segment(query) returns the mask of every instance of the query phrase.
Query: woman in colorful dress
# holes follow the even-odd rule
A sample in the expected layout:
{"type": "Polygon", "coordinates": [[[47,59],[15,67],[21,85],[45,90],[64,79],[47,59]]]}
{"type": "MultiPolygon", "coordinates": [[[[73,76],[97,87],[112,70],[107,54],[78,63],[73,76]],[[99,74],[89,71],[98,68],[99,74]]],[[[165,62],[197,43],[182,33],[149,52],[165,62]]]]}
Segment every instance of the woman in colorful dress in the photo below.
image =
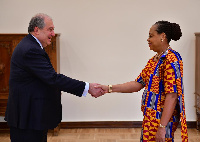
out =
{"type": "Polygon", "coordinates": [[[186,120],[184,99],[183,76],[183,64],[182,59],[179,53],[172,49],[169,44],[171,40],[179,40],[182,35],[182,33],[179,25],[175,23],[171,23],[167,21],[158,21],[150,28],[148,42],[150,49],[158,53],[150,59],[145,67],[135,81],[131,81],[126,83],[114,85],[100,85],[95,87],[101,87],[106,93],[117,92],[126,93],[137,92],[143,88],[144,90],[142,97],[141,106],[141,110],[144,116],[143,120],[141,136],[141,142],[174,142],[174,135],[180,120],[181,122],[181,132],[182,142],[188,142],[188,138],[186,120]]]}

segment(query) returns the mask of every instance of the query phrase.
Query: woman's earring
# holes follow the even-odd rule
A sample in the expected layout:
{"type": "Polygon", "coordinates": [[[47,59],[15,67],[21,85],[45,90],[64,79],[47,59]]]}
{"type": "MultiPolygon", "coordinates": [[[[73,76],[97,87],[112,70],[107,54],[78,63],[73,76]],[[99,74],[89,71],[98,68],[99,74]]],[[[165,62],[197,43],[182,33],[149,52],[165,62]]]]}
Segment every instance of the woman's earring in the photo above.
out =
{"type": "Polygon", "coordinates": [[[163,42],[163,39],[161,39],[161,42],[163,42]]]}

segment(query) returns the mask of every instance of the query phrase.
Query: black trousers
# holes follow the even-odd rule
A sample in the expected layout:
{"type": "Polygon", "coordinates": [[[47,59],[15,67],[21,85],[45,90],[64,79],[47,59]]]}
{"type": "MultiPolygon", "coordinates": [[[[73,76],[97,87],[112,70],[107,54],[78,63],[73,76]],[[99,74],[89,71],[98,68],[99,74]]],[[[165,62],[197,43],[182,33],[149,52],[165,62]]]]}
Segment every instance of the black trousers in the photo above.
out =
{"type": "Polygon", "coordinates": [[[47,142],[47,132],[49,131],[45,130],[37,130],[21,129],[13,127],[10,127],[10,136],[11,142],[47,142]]]}

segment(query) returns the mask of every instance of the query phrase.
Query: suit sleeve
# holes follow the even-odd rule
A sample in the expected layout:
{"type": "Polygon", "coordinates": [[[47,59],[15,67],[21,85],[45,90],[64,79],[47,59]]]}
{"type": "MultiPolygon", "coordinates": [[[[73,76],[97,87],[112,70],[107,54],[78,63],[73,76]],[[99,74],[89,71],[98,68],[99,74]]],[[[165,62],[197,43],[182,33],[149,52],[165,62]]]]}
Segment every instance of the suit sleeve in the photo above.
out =
{"type": "Polygon", "coordinates": [[[74,94],[81,97],[85,87],[85,82],[74,79],[73,79],[62,74],[57,74],[54,69],[50,61],[48,56],[45,51],[41,51],[40,49],[32,48],[24,55],[24,64],[26,68],[26,70],[39,79],[45,83],[53,87],[55,87],[63,91],[74,94]]]}

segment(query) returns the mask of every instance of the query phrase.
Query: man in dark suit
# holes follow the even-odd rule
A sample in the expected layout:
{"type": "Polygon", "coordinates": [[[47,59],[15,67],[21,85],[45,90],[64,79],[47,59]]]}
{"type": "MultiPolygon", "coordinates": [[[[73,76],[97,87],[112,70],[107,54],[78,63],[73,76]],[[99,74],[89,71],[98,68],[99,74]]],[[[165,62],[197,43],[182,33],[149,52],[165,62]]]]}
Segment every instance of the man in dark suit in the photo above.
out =
{"type": "Polygon", "coordinates": [[[44,14],[38,14],[32,18],[29,24],[28,30],[29,34],[18,44],[14,51],[12,55],[10,67],[9,94],[5,119],[10,127],[10,134],[11,142],[42,142],[47,141],[46,137],[48,129],[52,129],[56,127],[61,121],[62,114],[61,97],[61,90],[75,95],[80,97],[85,96],[88,92],[94,97],[104,94],[103,90],[95,88],[96,83],[89,83],[73,79],[64,75],[56,73],[53,67],[47,54],[43,48],[50,44],[53,36],[55,36],[54,29],[53,21],[48,15],[44,14]]]}

